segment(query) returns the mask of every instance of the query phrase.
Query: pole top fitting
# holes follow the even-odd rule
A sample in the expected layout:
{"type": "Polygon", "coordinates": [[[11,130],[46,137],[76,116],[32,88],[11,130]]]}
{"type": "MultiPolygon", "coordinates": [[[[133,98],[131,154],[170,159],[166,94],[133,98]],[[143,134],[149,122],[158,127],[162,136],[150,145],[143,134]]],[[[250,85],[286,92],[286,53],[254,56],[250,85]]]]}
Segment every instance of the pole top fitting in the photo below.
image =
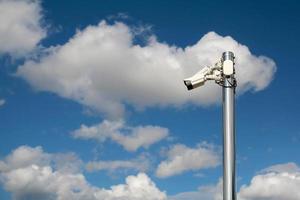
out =
{"type": "Polygon", "coordinates": [[[225,51],[227,52],[223,52],[222,56],[222,60],[225,61],[226,60],[230,60],[234,62],[234,57],[235,59],[234,53],[230,51],[225,51]]]}

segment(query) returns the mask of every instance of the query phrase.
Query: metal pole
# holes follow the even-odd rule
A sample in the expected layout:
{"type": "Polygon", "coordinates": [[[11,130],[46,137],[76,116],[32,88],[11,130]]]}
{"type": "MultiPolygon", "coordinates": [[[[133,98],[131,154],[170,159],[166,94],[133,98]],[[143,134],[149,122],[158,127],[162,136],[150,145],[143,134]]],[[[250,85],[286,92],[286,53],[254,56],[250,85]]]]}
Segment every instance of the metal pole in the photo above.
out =
{"type": "MultiPolygon", "coordinates": [[[[236,194],[235,161],[235,85],[236,87],[235,81],[234,74],[228,76],[224,75],[223,99],[223,200],[236,200],[236,194]]],[[[224,52],[222,58],[223,62],[227,60],[231,60],[234,65],[234,54],[231,52],[224,52]]]]}

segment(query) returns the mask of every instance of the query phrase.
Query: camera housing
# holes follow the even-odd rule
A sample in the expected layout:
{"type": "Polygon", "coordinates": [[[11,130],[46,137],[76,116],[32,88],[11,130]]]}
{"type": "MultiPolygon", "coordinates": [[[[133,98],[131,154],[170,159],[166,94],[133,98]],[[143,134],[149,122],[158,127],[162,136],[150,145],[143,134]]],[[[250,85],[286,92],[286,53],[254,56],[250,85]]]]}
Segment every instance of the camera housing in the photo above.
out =
{"type": "Polygon", "coordinates": [[[206,77],[209,73],[210,75],[211,69],[208,67],[204,67],[204,68],[191,77],[187,78],[183,80],[188,90],[192,90],[193,89],[201,86],[204,85],[204,84],[206,80],[206,77]]]}

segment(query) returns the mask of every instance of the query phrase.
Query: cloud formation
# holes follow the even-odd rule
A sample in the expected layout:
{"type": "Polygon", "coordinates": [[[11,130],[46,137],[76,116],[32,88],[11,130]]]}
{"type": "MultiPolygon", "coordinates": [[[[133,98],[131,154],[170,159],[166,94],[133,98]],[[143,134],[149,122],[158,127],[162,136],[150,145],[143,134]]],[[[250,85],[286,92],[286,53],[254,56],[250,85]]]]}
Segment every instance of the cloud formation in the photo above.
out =
{"type": "MultiPolygon", "coordinates": [[[[41,147],[20,146],[0,161],[0,181],[6,190],[12,194],[12,198],[16,200],[27,199],[66,200],[72,199],[77,200],[168,200],[182,200],[187,199],[192,200],[196,199],[209,200],[222,200],[222,179],[215,185],[203,185],[199,187],[197,191],[184,192],[171,196],[167,196],[166,193],[158,189],[153,181],[145,173],[140,173],[135,176],[128,176],[124,184],[114,185],[107,189],[94,186],[88,183],[81,171],[81,161],[72,153],[63,153],[53,154],[45,152],[41,147]]],[[[273,200],[298,200],[300,197],[299,186],[300,188],[300,173],[299,166],[294,163],[285,163],[278,165],[270,166],[253,177],[251,181],[248,185],[242,185],[238,194],[238,199],[245,200],[260,200],[264,199],[273,200]]]]}
{"type": "Polygon", "coordinates": [[[167,151],[167,160],[161,162],[158,167],[156,171],[157,176],[162,178],[180,174],[186,171],[193,170],[198,170],[208,168],[215,167],[219,165],[221,161],[219,154],[216,150],[214,146],[205,144],[200,144],[195,148],[191,148],[181,144],[177,144],[167,151]]]}
{"type": "Polygon", "coordinates": [[[296,200],[300,199],[300,190],[299,192],[300,184],[300,172],[299,167],[294,163],[287,163],[285,164],[276,165],[268,168],[261,173],[253,177],[249,185],[243,185],[240,190],[239,195],[239,199],[244,200],[259,200],[263,199],[274,200],[283,200],[281,199],[290,200],[296,200]]]}
{"type": "Polygon", "coordinates": [[[223,200],[222,192],[223,188],[222,189],[223,185],[222,180],[221,178],[216,185],[208,185],[200,186],[197,191],[193,191],[180,193],[175,195],[171,196],[168,197],[168,200],[200,200],[223,200]]]}
{"type": "Polygon", "coordinates": [[[276,173],[287,172],[291,173],[300,172],[300,169],[298,165],[292,162],[289,162],[287,163],[274,165],[264,169],[259,173],[263,173],[261,174],[265,173],[276,172],[276,173]]]}
{"type": "Polygon", "coordinates": [[[239,43],[229,36],[223,37],[214,32],[210,32],[203,36],[197,43],[183,48],[166,44],[157,40],[155,36],[150,36],[144,46],[133,43],[137,33],[125,24],[117,22],[111,25],[103,21],[95,26],[89,26],[77,32],[67,43],[47,49],[45,55],[35,60],[29,60],[22,66],[18,68],[17,75],[28,81],[36,90],[52,92],[62,97],[71,99],[114,118],[124,115],[125,105],[129,105],[137,109],[154,106],[180,106],[190,103],[200,106],[215,104],[220,101],[220,87],[210,82],[200,90],[188,92],[183,84],[182,80],[198,71],[203,66],[213,64],[219,59],[223,51],[233,51],[236,56],[236,68],[239,94],[250,90],[259,91],[268,86],[272,79],[276,70],[275,62],[266,56],[254,56],[246,46],[239,43]]]}
{"type": "MultiPolygon", "coordinates": [[[[51,154],[44,152],[41,147],[32,148],[27,146],[21,146],[15,150],[3,160],[0,161],[0,180],[6,190],[10,192],[14,200],[29,199],[58,200],[71,200],[69,199],[79,200],[162,200],[166,199],[166,194],[158,189],[146,174],[140,173],[136,176],[127,176],[125,184],[114,185],[109,189],[100,188],[90,185],[86,180],[83,174],[78,171],[71,170],[64,165],[56,163],[59,161],[54,157],[61,156],[71,156],[68,154],[65,155],[61,154],[51,154]]],[[[61,158],[65,163],[69,163],[69,161],[61,158]]]]}
{"type": "Polygon", "coordinates": [[[128,151],[135,151],[139,148],[144,147],[142,148],[147,148],[153,144],[158,142],[163,139],[164,139],[170,134],[167,128],[156,126],[149,126],[151,125],[143,126],[131,127],[126,125],[123,121],[114,121],[104,120],[102,123],[89,127],[85,125],[81,125],[81,127],[73,132],[72,134],[74,138],[83,139],[95,139],[100,142],[104,142],[105,140],[109,139],[119,144],[128,151]]]}
{"type": "Polygon", "coordinates": [[[91,172],[103,170],[107,170],[110,172],[120,171],[126,170],[124,171],[131,170],[132,170],[140,172],[146,172],[149,168],[150,164],[149,161],[145,155],[142,155],[138,157],[139,158],[128,160],[108,160],[110,161],[104,160],[92,161],[87,163],[86,166],[87,171],[91,172]]]}
{"type": "MultiPolygon", "coordinates": [[[[283,163],[285,164],[274,165],[267,168],[263,170],[258,174],[253,177],[249,185],[242,185],[237,195],[239,200],[296,200],[300,199],[300,194],[299,190],[300,184],[300,173],[299,166],[294,163],[283,163]]],[[[197,191],[184,192],[173,196],[169,196],[167,200],[182,200],[186,199],[193,200],[199,199],[204,200],[222,200],[222,180],[220,179],[218,183],[214,185],[203,186],[199,187],[197,191]]]]}
{"type": "Polygon", "coordinates": [[[0,0],[0,54],[4,54],[7,53],[11,55],[16,57],[23,56],[28,53],[35,49],[37,45],[46,35],[46,30],[41,25],[41,21],[43,17],[41,13],[42,11],[39,0],[0,0]]]}

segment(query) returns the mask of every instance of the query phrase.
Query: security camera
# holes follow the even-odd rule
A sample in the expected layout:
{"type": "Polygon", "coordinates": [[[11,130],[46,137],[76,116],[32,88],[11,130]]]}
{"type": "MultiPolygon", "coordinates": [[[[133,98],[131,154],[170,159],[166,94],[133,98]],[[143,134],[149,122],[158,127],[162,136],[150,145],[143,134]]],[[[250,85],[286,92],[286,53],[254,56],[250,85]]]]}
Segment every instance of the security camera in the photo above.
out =
{"type": "Polygon", "coordinates": [[[217,84],[222,85],[222,82],[224,79],[234,75],[235,72],[234,67],[234,55],[232,52],[228,51],[223,53],[222,57],[218,62],[211,66],[207,66],[198,72],[193,76],[184,80],[184,83],[189,91],[190,90],[202,86],[208,80],[214,80],[217,84]]]}
{"type": "Polygon", "coordinates": [[[191,90],[200,86],[204,85],[205,81],[207,80],[206,77],[207,75],[211,73],[211,68],[209,67],[204,67],[203,69],[198,72],[193,76],[185,79],[183,80],[188,90],[191,90]]]}

